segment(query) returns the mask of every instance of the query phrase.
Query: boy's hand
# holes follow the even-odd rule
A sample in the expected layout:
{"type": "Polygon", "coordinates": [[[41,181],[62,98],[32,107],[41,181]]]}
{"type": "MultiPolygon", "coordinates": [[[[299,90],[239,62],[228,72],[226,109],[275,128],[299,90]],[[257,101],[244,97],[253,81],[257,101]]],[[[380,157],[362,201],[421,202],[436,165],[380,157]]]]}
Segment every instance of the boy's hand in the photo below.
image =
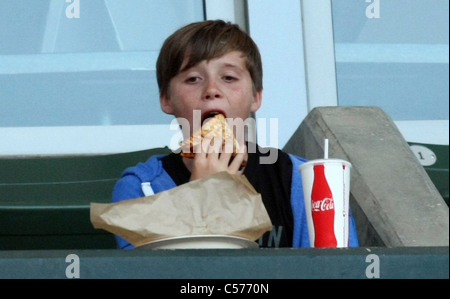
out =
{"type": "Polygon", "coordinates": [[[247,156],[247,150],[244,144],[241,150],[235,155],[225,152],[221,153],[222,145],[222,139],[217,137],[212,140],[210,139],[204,139],[200,145],[201,147],[196,154],[193,160],[191,172],[191,181],[222,171],[226,171],[232,174],[242,174],[245,168],[241,166],[247,156]]]}

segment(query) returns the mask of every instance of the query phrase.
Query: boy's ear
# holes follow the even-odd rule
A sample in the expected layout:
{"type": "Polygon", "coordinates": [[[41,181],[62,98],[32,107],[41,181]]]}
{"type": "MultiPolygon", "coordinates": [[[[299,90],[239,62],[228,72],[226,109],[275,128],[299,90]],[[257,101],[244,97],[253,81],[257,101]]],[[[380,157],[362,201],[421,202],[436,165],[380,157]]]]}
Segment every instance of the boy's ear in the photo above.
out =
{"type": "Polygon", "coordinates": [[[253,101],[251,107],[251,112],[253,113],[257,111],[260,107],[262,103],[262,90],[258,91],[257,91],[253,98],[253,101]]]}
{"type": "Polygon", "coordinates": [[[170,99],[166,94],[160,96],[160,103],[162,111],[166,113],[167,114],[172,114],[174,113],[173,108],[172,108],[170,99]]]}

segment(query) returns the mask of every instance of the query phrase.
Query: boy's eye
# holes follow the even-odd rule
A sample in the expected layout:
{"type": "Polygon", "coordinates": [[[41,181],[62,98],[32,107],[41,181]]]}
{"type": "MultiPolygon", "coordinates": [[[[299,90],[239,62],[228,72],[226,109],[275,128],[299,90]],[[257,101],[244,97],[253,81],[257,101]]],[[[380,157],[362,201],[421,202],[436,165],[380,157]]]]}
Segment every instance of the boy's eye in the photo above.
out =
{"type": "Polygon", "coordinates": [[[186,80],[186,82],[190,83],[194,83],[199,81],[201,79],[198,77],[188,77],[186,80]]]}
{"type": "Polygon", "coordinates": [[[225,81],[232,81],[237,80],[235,77],[231,76],[225,76],[223,77],[225,81]]]}

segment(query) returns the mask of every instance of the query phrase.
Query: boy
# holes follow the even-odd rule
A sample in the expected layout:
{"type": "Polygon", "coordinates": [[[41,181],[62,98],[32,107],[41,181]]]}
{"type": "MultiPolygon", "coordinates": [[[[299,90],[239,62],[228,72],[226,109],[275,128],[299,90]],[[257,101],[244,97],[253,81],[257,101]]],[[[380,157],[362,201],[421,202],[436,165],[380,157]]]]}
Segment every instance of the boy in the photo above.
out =
{"type": "MultiPolygon", "coordinates": [[[[182,127],[183,137],[188,139],[195,129],[196,112],[203,121],[217,112],[223,114],[227,119],[246,120],[261,107],[262,97],[262,65],[259,50],[253,40],[235,25],[219,20],[192,23],[180,29],[167,38],[162,47],[157,62],[157,79],[160,92],[160,104],[163,111],[176,117],[182,127]]],[[[242,142],[241,150],[235,155],[225,151],[219,154],[221,143],[206,139],[196,151],[195,158],[186,158],[177,153],[152,157],[146,162],[127,169],[116,184],[113,193],[113,202],[150,195],[220,171],[245,175],[249,181],[260,194],[273,225],[273,231],[265,233],[258,242],[261,247],[309,247],[308,234],[299,166],[307,160],[276,149],[261,148],[251,142],[242,142]],[[245,160],[245,167],[240,167],[245,160]],[[268,159],[267,152],[272,158],[268,159]],[[266,163],[259,163],[265,159],[266,163]]],[[[359,246],[353,220],[351,217],[350,246],[359,246]]],[[[134,248],[127,241],[117,236],[118,247],[125,249],[134,248]]],[[[244,120],[236,123],[236,132],[243,132],[244,120]]]]}

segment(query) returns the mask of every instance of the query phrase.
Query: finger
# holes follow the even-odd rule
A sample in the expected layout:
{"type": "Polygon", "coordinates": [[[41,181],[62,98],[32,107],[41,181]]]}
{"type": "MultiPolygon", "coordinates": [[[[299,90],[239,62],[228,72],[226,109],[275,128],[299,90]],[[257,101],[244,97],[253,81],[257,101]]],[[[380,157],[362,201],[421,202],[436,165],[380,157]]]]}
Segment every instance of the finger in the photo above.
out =
{"type": "Polygon", "coordinates": [[[242,173],[245,165],[246,165],[246,161],[248,157],[247,152],[245,145],[244,145],[242,150],[243,151],[235,155],[229,166],[229,170],[236,173],[242,173]]]}
{"type": "Polygon", "coordinates": [[[205,157],[209,154],[210,148],[210,147],[212,140],[210,137],[205,137],[201,142],[201,154],[204,158],[205,157]]]}
{"type": "Polygon", "coordinates": [[[222,150],[222,138],[218,137],[213,137],[209,144],[208,153],[208,154],[214,156],[214,157],[218,157],[222,150]]]}
{"type": "Polygon", "coordinates": [[[196,161],[206,160],[209,140],[205,139],[204,139],[193,148],[193,152],[195,153],[194,158],[193,156],[195,162],[196,161]]]}
{"type": "Polygon", "coordinates": [[[230,138],[226,139],[222,139],[222,144],[220,158],[221,162],[225,164],[228,167],[232,158],[233,152],[233,140],[230,138]]]}

